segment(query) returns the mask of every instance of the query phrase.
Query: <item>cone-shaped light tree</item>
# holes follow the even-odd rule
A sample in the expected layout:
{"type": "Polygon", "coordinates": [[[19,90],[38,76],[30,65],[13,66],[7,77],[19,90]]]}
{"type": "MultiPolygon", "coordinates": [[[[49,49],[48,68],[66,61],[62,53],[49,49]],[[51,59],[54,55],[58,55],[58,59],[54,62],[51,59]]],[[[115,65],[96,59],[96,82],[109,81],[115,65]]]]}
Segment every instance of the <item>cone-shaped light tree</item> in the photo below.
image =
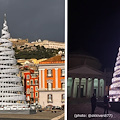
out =
{"type": "Polygon", "coordinates": [[[112,85],[110,87],[109,91],[110,101],[115,101],[116,102],[120,101],[120,48],[119,46],[119,50],[115,65],[114,70],[112,81],[112,85]]]}
{"type": "Polygon", "coordinates": [[[19,70],[16,65],[16,60],[14,55],[15,53],[12,48],[12,44],[9,40],[10,36],[10,32],[9,34],[6,18],[6,14],[4,14],[4,20],[2,32],[0,40],[0,107],[11,107],[16,106],[17,108],[22,107],[27,107],[25,100],[26,100],[24,93],[24,88],[21,83],[21,78],[17,76],[19,70]]]}

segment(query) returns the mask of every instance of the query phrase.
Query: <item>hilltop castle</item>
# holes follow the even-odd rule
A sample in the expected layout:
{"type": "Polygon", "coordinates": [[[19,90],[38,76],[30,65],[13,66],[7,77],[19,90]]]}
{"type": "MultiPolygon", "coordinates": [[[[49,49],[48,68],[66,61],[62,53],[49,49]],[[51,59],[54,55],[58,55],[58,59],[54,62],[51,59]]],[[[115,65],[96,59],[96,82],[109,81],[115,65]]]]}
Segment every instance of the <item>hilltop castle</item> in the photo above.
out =
{"type": "Polygon", "coordinates": [[[65,43],[61,42],[52,41],[46,40],[41,41],[40,39],[37,41],[29,43],[28,40],[29,39],[25,39],[17,38],[19,39],[15,38],[11,38],[9,39],[13,44],[13,48],[17,47],[17,49],[22,49],[31,47],[40,46],[40,47],[43,46],[46,48],[55,49],[60,49],[58,48],[62,49],[65,49],[65,43]]]}

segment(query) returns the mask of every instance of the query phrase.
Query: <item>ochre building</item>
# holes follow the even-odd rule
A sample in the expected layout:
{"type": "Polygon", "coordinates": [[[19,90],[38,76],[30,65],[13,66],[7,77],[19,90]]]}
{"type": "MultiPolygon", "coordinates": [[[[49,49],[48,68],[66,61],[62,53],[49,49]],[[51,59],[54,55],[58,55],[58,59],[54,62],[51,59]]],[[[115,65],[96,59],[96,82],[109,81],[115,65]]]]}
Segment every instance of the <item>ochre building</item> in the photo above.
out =
{"type": "Polygon", "coordinates": [[[40,62],[39,65],[39,104],[43,106],[41,107],[46,107],[48,105],[58,106],[60,107],[64,105],[65,99],[65,90],[64,92],[65,88],[65,61],[64,56],[58,55],[60,56],[56,56],[44,61],[40,62]]]}

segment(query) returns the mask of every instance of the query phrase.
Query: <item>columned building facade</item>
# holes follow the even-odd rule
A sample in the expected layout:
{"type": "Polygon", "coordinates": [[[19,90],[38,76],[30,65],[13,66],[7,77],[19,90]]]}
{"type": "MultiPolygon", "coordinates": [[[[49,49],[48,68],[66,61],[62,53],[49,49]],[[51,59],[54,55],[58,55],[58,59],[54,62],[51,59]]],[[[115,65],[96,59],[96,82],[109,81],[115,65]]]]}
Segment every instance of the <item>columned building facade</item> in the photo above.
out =
{"type": "Polygon", "coordinates": [[[96,95],[96,97],[103,97],[105,94],[105,80],[101,78],[95,77],[97,78],[87,77],[88,78],[82,77],[68,77],[68,83],[67,87],[68,93],[68,97],[77,98],[83,97],[87,97],[88,98],[92,96],[94,92],[96,95]]]}
{"type": "Polygon", "coordinates": [[[67,87],[68,91],[68,97],[76,98],[85,97],[91,97],[93,94],[94,92],[96,95],[96,97],[103,97],[105,94],[105,88],[106,84],[105,86],[106,83],[105,78],[102,72],[98,71],[100,72],[93,71],[92,68],[90,72],[90,68],[89,68],[86,66],[82,66],[82,67],[74,69],[69,71],[68,76],[69,76],[68,79],[67,87]],[[76,69],[79,72],[77,73],[76,74],[76,69]],[[87,73],[88,71],[89,69],[89,74],[87,73]],[[83,70],[84,68],[85,72],[83,70]],[[82,71],[82,75],[81,73],[82,71]]]}
{"type": "Polygon", "coordinates": [[[70,59],[69,57],[69,63],[70,63],[68,71],[67,88],[67,97],[72,98],[80,98],[84,97],[89,98],[95,93],[96,97],[100,98],[101,97],[108,94],[107,90],[106,85],[107,78],[106,73],[99,70],[100,66],[100,65],[99,61],[95,58],[87,56],[77,55],[72,55],[70,59]]]}

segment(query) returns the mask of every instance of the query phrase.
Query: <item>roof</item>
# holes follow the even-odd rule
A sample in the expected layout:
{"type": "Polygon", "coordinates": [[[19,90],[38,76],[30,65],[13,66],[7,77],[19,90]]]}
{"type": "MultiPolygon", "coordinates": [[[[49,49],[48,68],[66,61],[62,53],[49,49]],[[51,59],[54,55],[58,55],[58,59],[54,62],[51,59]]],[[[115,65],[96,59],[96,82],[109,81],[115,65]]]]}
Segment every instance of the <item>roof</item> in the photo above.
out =
{"type": "Polygon", "coordinates": [[[41,64],[46,64],[59,63],[65,63],[65,60],[61,60],[63,59],[61,58],[65,56],[57,55],[59,56],[55,56],[48,59],[44,61],[38,63],[41,64]]]}
{"type": "MultiPolygon", "coordinates": [[[[84,65],[82,66],[81,66],[71,69],[68,71],[69,75],[72,74],[70,75],[76,74],[77,75],[86,76],[86,77],[90,75],[91,77],[91,75],[96,77],[99,76],[103,76],[103,72],[100,71],[89,66],[85,65],[84,65]]],[[[77,76],[76,75],[76,77],[77,77],[77,76]]]]}

